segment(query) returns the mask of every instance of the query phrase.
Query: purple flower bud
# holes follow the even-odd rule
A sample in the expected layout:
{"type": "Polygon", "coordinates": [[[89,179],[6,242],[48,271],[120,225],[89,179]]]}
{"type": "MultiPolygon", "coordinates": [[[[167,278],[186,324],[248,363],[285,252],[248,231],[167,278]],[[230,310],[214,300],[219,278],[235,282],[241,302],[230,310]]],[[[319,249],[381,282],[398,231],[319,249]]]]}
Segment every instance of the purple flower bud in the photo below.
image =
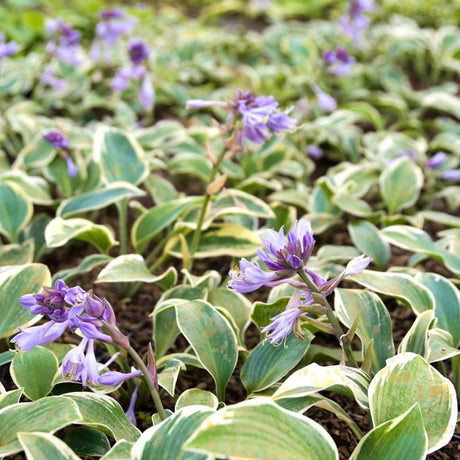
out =
{"type": "Polygon", "coordinates": [[[328,94],[324,92],[316,85],[312,85],[312,89],[316,95],[318,100],[318,107],[322,110],[327,111],[325,112],[330,112],[334,111],[337,107],[337,103],[335,99],[331,96],[328,94]]]}
{"type": "Polygon", "coordinates": [[[135,415],[135,406],[137,398],[138,390],[138,385],[136,385],[131,397],[129,406],[125,414],[129,421],[135,426],[137,426],[137,423],[135,415]]]}
{"type": "Polygon", "coordinates": [[[124,17],[124,13],[123,10],[119,9],[105,9],[107,10],[102,10],[100,13],[100,17],[103,19],[118,19],[124,17]]]}
{"type": "Polygon", "coordinates": [[[128,373],[123,373],[116,371],[109,371],[105,373],[100,376],[97,383],[99,384],[111,386],[116,386],[125,381],[132,378],[142,375],[142,370],[137,370],[139,371],[135,371],[128,373]]]}
{"type": "Polygon", "coordinates": [[[152,380],[154,386],[157,391],[159,390],[158,375],[155,356],[151,343],[149,341],[147,356],[147,369],[152,380]]]}
{"type": "Polygon", "coordinates": [[[337,57],[336,53],[332,50],[328,49],[323,54],[323,59],[326,63],[331,64],[335,63],[337,61],[337,57]]]}
{"type": "Polygon", "coordinates": [[[146,74],[142,82],[141,88],[139,94],[139,98],[141,103],[145,109],[145,110],[150,112],[153,108],[155,95],[153,86],[150,78],[148,74],[146,74]]]}
{"type": "Polygon", "coordinates": [[[16,343],[19,348],[24,352],[30,350],[39,345],[46,345],[58,339],[64,332],[67,327],[67,322],[57,323],[53,321],[50,321],[42,325],[26,328],[18,328],[20,333],[11,339],[11,343],[16,343]]]}
{"type": "Polygon", "coordinates": [[[132,38],[129,44],[129,55],[132,63],[137,65],[144,61],[148,58],[149,54],[149,49],[141,40],[137,38],[132,38]]]}
{"type": "Polygon", "coordinates": [[[221,101],[215,101],[211,100],[209,101],[197,99],[191,99],[186,101],[186,108],[199,109],[215,106],[227,107],[229,105],[225,102],[221,101]]]}
{"type": "Polygon", "coordinates": [[[443,152],[437,152],[435,155],[430,158],[427,164],[427,167],[431,169],[436,169],[443,165],[447,159],[447,155],[443,152]]]}
{"type": "Polygon", "coordinates": [[[109,335],[102,333],[101,329],[91,322],[82,320],[78,322],[78,327],[83,336],[90,339],[94,339],[112,343],[113,339],[109,335]]]}
{"type": "Polygon", "coordinates": [[[59,131],[55,130],[56,131],[51,131],[47,133],[42,137],[53,145],[53,147],[58,148],[67,149],[68,147],[68,141],[66,137],[59,131]]]}
{"type": "Polygon", "coordinates": [[[344,276],[350,276],[357,275],[364,271],[368,266],[372,260],[372,257],[363,254],[355,258],[348,262],[344,272],[344,276]]]}
{"type": "Polygon", "coordinates": [[[440,177],[447,180],[454,181],[459,181],[460,179],[460,169],[450,169],[445,171],[444,171],[438,176],[440,177]]]}
{"type": "Polygon", "coordinates": [[[308,147],[307,145],[306,151],[309,156],[314,159],[319,159],[322,157],[323,153],[321,149],[318,146],[314,145],[309,145],[308,147]]]}
{"type": "Polygon", "coordinates": [[[12,41],[6,43],[4,34],[0,34],[0,63],[3,58],[8,57],[17,53],[19,49],[19,47],[16,42],[12,41]]]}
{"type": "Polygon", "coordinates": [[[67,168],[67,172],[69,176],[69,177],[73,178],[76,177],[78,171],[77,168],[70,155],[67,155],[65,159],[67,168]]]}

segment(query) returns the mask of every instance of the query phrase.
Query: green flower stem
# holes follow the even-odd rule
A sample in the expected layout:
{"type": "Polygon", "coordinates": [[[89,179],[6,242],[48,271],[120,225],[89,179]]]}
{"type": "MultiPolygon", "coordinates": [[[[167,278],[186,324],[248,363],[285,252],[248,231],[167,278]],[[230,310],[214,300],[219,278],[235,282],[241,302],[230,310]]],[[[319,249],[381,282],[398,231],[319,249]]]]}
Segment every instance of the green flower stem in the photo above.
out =
{"type": "Polygon", "coordinates": [[[119,216],[119,224],[120,246],[120,255],[123,255],[127,253],[128,244],[127,225],[127,213],[128,203],[127,199],[125,199],[120,201],[117,205],[119,216]]]}
{"type": "Polygon", "coordinates": [[[130,346],[128,352],[142,372],[145,378],[157,411],[161,420],[165,420],[167,417],[158,391],[147,368],[142,359],[136,351],[130,346]]]}
{"type": "Polygon", "coordinates": [[[197,225],[192,241],[190,249],[191,262],[193,265],[193,257],[198,247],[202,230],[202,226],[204,221],[211,195],[208,190],[208,186],[213,183],[216,177],[219,168],[222,161],[224,157],[225,149],[224,149],[215,162],[212,167],[212,168],[203,201],[197,225]]]}
{"type": "MultiPolygon", "coordinates": [[[[352,367],[358,368],[359,367],[354,357],[350,344],[343,340],[344,332],[337,319],[331,306],[325,297],[323,297],[324,300],[325,312],[331,324],[335,331],[335,334],[345,354],[348,365],[352,367]]],[[[320,290],[303,269],[296,271],[308,287],[312,293],[320,294],[320,290]]]]}

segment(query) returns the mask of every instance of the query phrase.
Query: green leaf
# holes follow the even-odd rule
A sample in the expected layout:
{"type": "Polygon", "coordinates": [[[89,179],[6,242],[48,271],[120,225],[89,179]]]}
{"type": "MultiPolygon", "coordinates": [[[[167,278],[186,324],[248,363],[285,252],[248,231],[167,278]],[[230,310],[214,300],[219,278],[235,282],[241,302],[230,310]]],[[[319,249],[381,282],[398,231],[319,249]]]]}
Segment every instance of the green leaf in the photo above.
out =
{"type": "Polygon", "coordinates": [[[61,270],[55,273],[53,277],[53,281],[60,279],[67,281],[83,273],[89,272],[100,265],[109,263],[113,258],[104,254],[91,254],[82,259],[78,266],[66,269],[61,270]]]}
{"type": "Polygon", "coordinates": [[[100,127],[96,132],[94,139],[94,160],[101,165],[101,177],[107,183],[112,183],[122,181],[137,185],[145,179],[149,172],[146,163],[143,150],[134,137],[118,128],[100,127]]]}
{"type": "Polygon", "coordinates": [[[215,410],[218,406],[218,400],[216,396],[212,393],[208,391],[197,388],[193,388],[185,391],[180,395],[176,402],[175,407],[175,411],[187,406],[191,406],[200,405],[209,407],[215,410]]]}
{"type": "Polygon", "coordinates": [[[94,210],[98,210],[119,202],[124,199],[143,196],[146,193],[134,186],[126,182],[114,182],[101,189],[83,193],[63,201],[58,208],[57,215],[61,217],[68,217],[94,210]]]}
{"type": "Polygon", "coordinates": [[[133,460],[149,460],[153,459],[158,460],[205,460],[209,457],[206,455],[186,452],[183,447],[185,443],[207,417],[215,411],[205,406],[189,406],[179,410],[159,424],[146,430],[134,445],[131,454],[133,460]]]}
{"type": "Polygon", "coordinates": [[[11,362],[16,354],[16,351],[9,350],[1,353],[0,354],[0,366],[1,366],[10,362],[11,362]]]}
{"type": "Polygon", "coordinates": [[[304,329],[303,332],[306,336],[305,340],[300,340],[293,332],[288,336],[285,343],[279,346],[275,346],[265,341],[258,344],[250,353],[241,370],[241,379],[249,394],[265,389],[277,382],[289,372],[302,358],[311,342],[314,337],[308,330],[304,329]]]}
{"type": "Polygon", "coordinates": [[[457,118],[460,118],[460,98],[456,97],[456,96],[443,91],[431,91],[422,97],[420,103],[422,107],[431,108],[446,112],[452,115],[457,118]]]}
{"type": "Polygon", "coordinates": [[[440,361],[451,358],[460,354],[460,350],[454,346],[454,342],[451,334],[443,329],[437,328],[433,328],[428,331],[429,341],[429,362],[435,362],[440,361]]]}
{"type": "Polygon", "coordinates": [[[25,194],[16,184],[4,183],[0,183],[0,234],[2,234],[12,242],[17,242],[19,232],[29,221],[33,214],[33,206],[25,194]]]}
{"type": "Polygon", "coordinates": [[[8,406],[18,403],[22,395],[22,389],[17,389],[2,393],[1,386],[0,384],[0,409],[2,409],[8,406]]]}
{"type": "Polygon", "coordinates": [[[377,228],[369,222],[365,221],[358,222],[353,222],[348,225],[348,230],[353,243],[359,250],[368,255],[372,256],[372,261],[381,271],[387,264],[390,257],[390,248],[388,243],[381,237],[377,228]]]}
{"type": "Polygon", "coordinates": [[[18,154],[17,164],[21,165],[25,168],[39,168],[48,165],[55,157],[57,152],[53,145],[45,139],[43,137],[43,133],[39,133],[28,143],[24,147],[18,154]]]}
{"type": "Polygon", "coordinates": [[[366,270],[359,275],[350,278],[361,285],[376,292],[394,297],[406,304],[417,314],[434,309],[434,298],[430,291],[415,279],[408,275],[402,273],[380,272],[366,270]]]}
{"type": "Polygon", "coordinates": [[[369,401],[372,419],[375,426],[396,418],[417,403],[421,412],[425,429],[428,436],[428,453],[434,452],[449,442],[455,429],[457,414],[457,404],[455,390],[451,382],[443,376],[431,366],[420,356],[413,353],[401,353],[387,361],[387,366],[377,373],[369,387],[369,401]]]}
{"type": "Polygon", "coordinates": [[[259,329],[260,329],[270,324],[270,319],[285,310],[290,297],[284,295],[272,302],[264,303],[266,302],[255,302],[253,306],[253,310],[251,316],[252,321],[256,324],[259,329]]]}
{"type": "Polygon", "coordinates": [[[195,205],[200,202],[203,198],[187,197],[160,204],[151,208],[139,216],[136,220],[132,228],[131,239],[134,246],[139,252],[143,252],[146,248],[149,242],[163,230],[171,224],[187,209],[191,206],[195,205]]]}
{"type": "Polygon", "coordinates": [[[28,460],[40,460],[44,459],[57,460],[80,460],[80,458],[66,443],[49,433],[35,432],[27,432],[29,433],[20,432],[17,436],[26,455],[28,460]]]}
{"type": "Polygon", "coordinates": [[[112,447],[100,460],[132,460],[131,451],[133,444],[124,440],[121,440],[114,444],[112,447]]]}
{"type": "Polygon", "coordinates": [[[42,264],[30,264],[10,267],[0,267],[0,338],[4,337],[8,337],[16,333],[19,326],[25,326],[30,325],[37,321],[39,317],[30,313],[29,310],[23,307],[19,303],[19,298],[23,295],[39,291],[43,285],[49,285],[51,281],[50,273],[47,267],[42,264]]]}
{"type": "MultiPolygon", "coordinates": [[[[209,230],[202,234],[198,248],[194,255],[194,258],[204,258],[225,256],[242,257],[253,255],[261,245],[260,238],[252,231],[239,225],[230,223],[216,224],[210,227],[209,230]]],[[[174,237],[171,242],[168,252],[175,257],[182,258],[180,246],[180,241],[178,237],[174,237]]],[[[193,233],[189,233],[186,238],[188,246],[190,247],[193,233]]]]}
{"type": "Polygon", "coordinates": [[[460,293],[453,283],[447,279],[435,273],[420,273],[415,277],[419,282],[431,291],[435,301],[434,314],[438,321],[437,326],[451,333],[456,348],[460,343],[460,293]]]}
{"type": "Polygon", "coordinates": [[[52,433],[72,423],[78,422],[81,418],[81,414],[76,404],[69,398],[62,396],[54,396],[40,399],[34,402],[28,403],[19,403],[5,408],[0,411],[0,426],[3,428],[0,431],[0,456],[12,455],[22,450],[22,447],[17,436],[21,432],[34,432],[39,431],[52,433]]]}
{"type": "Polygon", "coordinates": [[[13,265],[20,265],[29,263],[33,263],[35,245],[33,240],[29,239],[20,244],[12,244],[0,246],[0,266],[13,265]]]}
{"type": "Polygon", "coordinates": [[[363,344],[363,357],[366,355],[368,348],[371,348],[372,364],[373,371],[375,372],[385,366],[386,359],[394,355],[394,346],[393,341],[391,319],[387,309],[381,300],[376,294],[364,290],[348,289],[336,289],[334,302],[335,304],[335,310],[340,321],[350,328],[358,315],[359,320],[356,332],[363,344]]]}
{"type": "Polygon", "coordinates": [[[460,275],[460,259],[457,255],[451,254],[437,247],[433,242],[427,233],[420,229],[402,225],[395,225],[381,229],[380,233],[389,243],[406,250],[427,255],[444,263],[447,268],[455,274],[460,275]]]}
{"type": "Polygon", "coordinates": [[[420,169],[414,162],[407,158],[402,158],[394,161],[383,170],[379,180],[380,191],[384,201],[388,209],[389,214],[394,214],[399,211],[414,205],[418,198],[423,184],[423,175],[420,169]]]}
{"type": "Polygon", "coordinates": [[[177,359],[172,358],[162,363],[161,368],[158,365],[158,381],[159,385],[165,389],[173,397],[175,393],[175,388],[178,377],[181,370],[186,370],[186,367],[182,361],[177,359]]]}
{"type": "Polygon", "coordinates": [[[316,363],[312,363],[290,375],[281,385],[271,397],[275,400],[289,398],[298,398],[304,396],[308,396],[323,390],[335,391],[346,396],[354,398],[362,408],[368,409],[368,403],[367,390],[369,383],[369,377],[361,370],[339,365],[331,366],[320,366],[316,363]]]}
{"type": "Polygon", "coordinates": [[[110,444],[105,434],[93,428],[84,426],[80,426],[72,429],[64,436],[63,440],[74,452],[80,456],[103,456],[110,448],[110,444]]]}
{"type": "Polygon", "coordinates": [[[48,247],[60,247],[66,245],[71,239],[79,239],[91,243],[102,253],[107,254],[114,245],[118,244],[112,231],[104,225],[97,225],[89,220],[81,218],[62,219],[61,217],[57,217],[49,222],[45,231],[45,238],[48,247]]]}
{"type": "Polygon", "coordinates": [[[127,282],[157,283],[169,276],[171,272],[176,272],[175,268],[171,267],[165,272],[159,276],[153,275],[147,267],[142,256],[137,254],[126,254],[118,257],[114,259],[105,267],[101,271],[96,279],[96,283],[108,282],[112,283],[127,282]]]}
{"type": "Polygon", "coordinates": [[[74,393],[66,393],[66,398],[69,398],[76,403],[81,413],[81,423],[88,426],[100,429],[112,436],[117,440],[124,439],[130,442],[136,441],[140,434],[139,430],[131,424],[127,418],[122,408],[116,400],[108,396],[100,394],[84,392],[76,392],[74,393]]]}
{"type": "Polygon", "coordinates": [[[421,412],[417,404],[415,404],[401,415],[374,428],[363,438],[355,449],[349,460],[368,460],[373,458],[380,460],[421,460],[425,459],[428,441],[424,426],[421,412]]]}
{"type": "Polygon", "coordinates": [[[283,459],[288,460],[321,460],[338,459],[338,451],[331,437],[319,424],[308,418],[283,409],[276,405],[264,400],[257,399],[224,408],[207,418],[186,446],[187,450],[202,452],[218,457],[275,460],[283,459]]]}
{"type": "Polygon", "coordinates": [[[15,184],[20,188],[32,203],[40,205],[52,205],[54,201],[51,196],[50,187],[47,181],[41,177],[29,175],[20,170],[11,170],[4,173],[0,176],[0,182],[15,184]]]}
{"type": "Polygon", "coordinates": [[[24,353],[20,352],[15,355],[10,368],[10,373],[13,380],[17,387],[22,387],[25,395],[32,400],[37,400],[47,395],[53,389],[53,381],[58,369],[58,361],[54,353],[40,346],[38,346],[24,353]]]}
{"type": "Polygon", "coordinates": [[[398,353],[407,352],[411,352],[416,353],[426,359],[429,357],[429,329],[433,324],[435,319],[433,310],[427,310],[419,315],[414,322],[411,327],[402,340],[398,349],[398,353]]]}
{"type": "Polygon", "coordinates": [[[237,340],[233,330],[228,320],[210,304],[202,299],[188,302],[177,302],[176,307],[177,324],[182,333],[191,345],[200,361],[213,377],[215,381],[219,400],[224,401],[225,388],[235,368],[238,356],[237,345],[237,340]]]}

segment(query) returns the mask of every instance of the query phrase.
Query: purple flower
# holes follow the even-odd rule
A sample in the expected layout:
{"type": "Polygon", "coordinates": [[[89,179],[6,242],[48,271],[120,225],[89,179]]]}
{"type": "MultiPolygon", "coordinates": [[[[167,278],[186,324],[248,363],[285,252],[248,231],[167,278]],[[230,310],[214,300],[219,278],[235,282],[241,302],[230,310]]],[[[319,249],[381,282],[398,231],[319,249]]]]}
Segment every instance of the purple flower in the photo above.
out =
{"type": "Polygon", "coordinates": [[[81,381],[83,386],[85,387],[89,384],[97,384],[99,376],[98,363],[94,351],[94,340],[91,340],[84,337],[78,346],[69,351],[64,357],[62,361],[62,375],[75,381],[81,381]],[[86,355],[85,352],[86,347],[87,348],[86,355]]]}
{"type": "Polygon", "coordinates": [[[266,230],[265,237],[261,239],[265,250],[258,249],[258,256],[269,269],[278,272],[293,272],[302,268],[306,265],[311,254],[315,243],[312,232],[310,222],[304,219],[296,221],[291,231],[289,231],[285,238],[282,226],[278,233],[270,229],[266,230]]]}
{"type": "Polygon", "coordinates": [[[149,50],[145,43],[138,38],[134,38],[130,40],[129,47],[129,55],[132,63],[136,65],[141,63],[146,60],[149,56],[149,50]]]}
{"type": "Polygon", "coordinates": [[[322,157],[323,153],[321,149],[318,146],[314,145],[309,145],[308,147],[307,145],[306,151],[309,156],[314,159],[319,159],[322,157]]]}
{"type": "Polygon", "coordinates": [[[40,77],[40,83],[45,86],[48,85],[54,88],[55,89],[61,90],[66,88],[67,84],[64,80],[59,78],[55,76],[53,67],[51,66],[47,66],[40,77]]]}
{"type": "Polygon", "coordinates": [[[46,345],[53,342],[63,334],[67,327],[67,323],[65,322],[60,323],[58,322],[50,321],[42,325],[26,328],[18,328],[20,333],[11,339],[11,343],[16,343],[19,348],[24,352],[28,351],[39,345],[46,345]]]}
{"type": "Polygon", "coordinates": [[[130,403],[128,408],[125,414],[129,421],[135,426],[137,426],[137,423],[135,415],[135,406],[137,398],[138,390],[138,386],[137,384],[131,396],[130,403]]]}
{"type": "Polygon", "coordinates": [[[68,176],[72,178],[76,177],[78,171],[77,168],[70,155],[67,155],[65,159],[66,163],[68,176]]]}
{"type": "Polygon", "coordinates": [[[454,181],[459,181],[460,179],[460,169],[450,169],[442,172],[439,176],[440,177],[447,180],[454,181]]]}
{"type": "Polygon", "coordinates": [[[325,62],[329,65],[328,68],[329,72],[333,73],[338,76],[346,76],[351,74],[353,65],[356,61],[356,59],[348,54],[344,47],[340,47],[335,50],[337,51],[328,50],[323,53],[323,58],[325,62]]]}
{"type": "Polygon", "coordinates": [[[375,9],[375,3],[371,0],[355,0],[350,5],[347,13],[341,16],[339,20],[339,24],[344,32],[346,34],[357,44],[361,39],[362,34],[368,27],[370,23],[369,18],[364,14],[375,9]]]}
{"type": "Polygon", "coordinates": [[[140,90],[139,95],[140,101],[143,106],[147,111],[151,111],[153,107],[155,95],[154,90],[151,79],[147,73],[143,79],[140,90]]]}
{"type": "Polygon", "coordinates": [[[47,19],[45,22],[45,27],[50,38],[46,46],[46,50],[47,52],[56,56],[62,61],[75,66],[81,62],[80,53],[81,55],[81,47],[79,44],[81,36],[81,33],[62,21],[61,19],[47,19]]]}
{"type": "Polygon", "coordinates": [[[260,267],[257,262],[252,263],[244,258],[240,262],[239,270],[233,269],[229,272],[232,279],[228,284],[228,287],[236,292],[243,293],[253,292],[255,290],[263,286],[269,286],[271,282],[279,279],[279,276],[273,273],[263,271],[260,267]]]}
{"type": "Polygon", "coordinates": [[[206,100],[195,99],[191,99],[186,101],[186,108],[199,109],[206,108],[214,106],[219,106],[223,107],[228,108],[228,104],[224,101],[206,100]]]}
{"type": "Polygon", "coordinates": [[[266,337],[271,343],[276,345],[282,343],[292,331],[299,317],[304,312],[299,308],[302,304],[298,291],[295,291],[288,303],[285,311],[271,318],[271,323],[261,329],[261,332],[266,333],[266,337]]]}
{"type": "Polygon", "coordinates": [[[427,164],[427,167],[431,169],[436,169],[440,167],[444,164],[447,159],[447,155],[443,152],[437,152],[435,155],[430,158],[427,164]]]}
{"type": "Polygon", "coordinates": [[[142,375],[142,370],[138,370],[128,373],[123,373],[116,371],[109,371],[101,375],[98,380],[99,384],[111,386],[116,386],[125,381],[132,378],[142,375]]]}
{"type": "Polygon", "coordinates": [[[42,137],[49,142],[56,148],[67,149],[68,147],[68,140],[60,131],[56,130],[47,133],[42,137]]]}
{"type": "Polygon", "coordinates": [[[16,42],[12,41],[6,43],[4,34],[0,33],[0,62],[1,62],[3,58],[16,54],[19,49],[19,47],[16,42]]]}
{"type": "Polygon", "coordinates": [[[335,99],[331,96],[328,94],[324,92],[316,85],[312,85],[312,89],[316,95],[318,100],[317,103],[319,108],[326,112],[330,112],[334,111],[337,107],[337,103],[335,99]]]}

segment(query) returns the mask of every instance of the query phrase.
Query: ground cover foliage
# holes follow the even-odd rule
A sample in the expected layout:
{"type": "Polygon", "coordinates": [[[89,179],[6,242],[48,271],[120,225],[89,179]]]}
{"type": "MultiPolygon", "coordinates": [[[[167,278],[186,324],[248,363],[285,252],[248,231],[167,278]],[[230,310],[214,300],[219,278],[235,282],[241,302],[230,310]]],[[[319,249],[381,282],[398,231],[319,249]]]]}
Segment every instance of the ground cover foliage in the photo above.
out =
{"type": "Polygon", "coordinates": [[[459,73],[460,63],[459,3],[437,0],[398,2],[392,0],[347,2],[284,0],[157,2],[117,5],[99,0],[8,0],[0,5],[0,392],[0,458],[54,459],[97,458],[108,459],[391,459],[456,458],[460,453],[456,429],[460,383],[460,216],[460,125],[459,73]]]}

